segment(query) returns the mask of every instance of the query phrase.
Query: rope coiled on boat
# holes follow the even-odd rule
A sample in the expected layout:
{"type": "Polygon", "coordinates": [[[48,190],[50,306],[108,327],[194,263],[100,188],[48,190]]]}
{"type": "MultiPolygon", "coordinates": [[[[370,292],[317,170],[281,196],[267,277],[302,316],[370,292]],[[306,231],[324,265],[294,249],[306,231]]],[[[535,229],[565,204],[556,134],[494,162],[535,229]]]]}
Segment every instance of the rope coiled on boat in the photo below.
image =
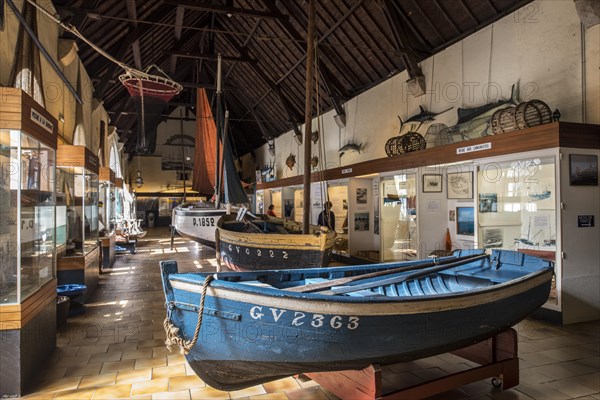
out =
{"type": "Polygon", "coordinates": [[[204,308],[204,304],[207,290],[211,281],[215,278],[212,274],[206,276],[202,289],[200,302],[199,306],[197,322],[193,337],[191,340],[187,341],[179,335],[179,328],[172,323],[170,317],[170,312],[168,312],[163,325],[165,330],[166,336],[165,344],[170,352],[174,346],[179,346],[181,355],[185,355],[188,354],[192,348],[197,342],[201,328],[204,308]]]}

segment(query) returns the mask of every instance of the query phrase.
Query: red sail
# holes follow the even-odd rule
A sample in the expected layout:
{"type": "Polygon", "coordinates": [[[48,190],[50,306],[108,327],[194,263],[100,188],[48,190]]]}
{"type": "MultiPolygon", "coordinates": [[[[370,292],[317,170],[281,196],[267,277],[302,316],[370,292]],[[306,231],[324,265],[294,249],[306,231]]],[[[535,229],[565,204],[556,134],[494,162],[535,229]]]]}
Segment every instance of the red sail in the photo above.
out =
{"type": "Polygon", "coordinates": [[[217,135],[217,130],[205,89],[197,89],[197,106],[196,110],[197,114],[196,121],[197,121],[195,145],[193,180],[192,188],[197,191],[202,195],[207,195],[212,196],[215,192],[216,145],[217,135]]]}

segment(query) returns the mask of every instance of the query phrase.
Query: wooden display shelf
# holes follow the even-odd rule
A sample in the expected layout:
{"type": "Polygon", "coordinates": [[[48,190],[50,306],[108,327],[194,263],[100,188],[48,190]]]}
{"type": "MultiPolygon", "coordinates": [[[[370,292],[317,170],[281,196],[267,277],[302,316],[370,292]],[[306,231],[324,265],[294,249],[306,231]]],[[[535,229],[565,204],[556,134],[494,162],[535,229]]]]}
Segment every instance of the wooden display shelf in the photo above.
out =
{"type": "Polygon", "coordinates": [[[30,96],[22,90],[17,88],[4,87],[0,87],[0,129],[10,129],[21,130],[31,136],[50,147],[56,150],[57,142],[57,121],[48,111],[43,108],[30,96]]]}
{"type": "Polygon", "coordinates": [[[113,170],[108,167],[100,167],[99,170],[99,181],[105,182],[109,182],[115,184],[116,180],[115,173],[113,170]]]}
{"type": "Polygon", "coordinates": [[[56,163],[57,167],[81,167],[86,169],[95,174],[99,174],[99,158],[84,146],[72,145],[58,145],[56,163]]]}
{"type": "Polygon", "coordinates": [[[88,301],[98,284],[100,271],[100,246],[98,245],[84,255],[78,256],[64,256],[58,259],[57,264],[57,275],[58,285],[71,284],[84,284],[87,288],[85,295],[85,301],[88,301]]]}
{"type": "Polygon", "coordinates": [[[115,260],[115,255],[116,239],[117,235],[113,232],[107,236],[100,238],[102,247],[102,263],[101,268],[103,269],[107,268],[108,269],[113,267],[115,260]]]}
{"type": "Polygon", "coordinates": [[[25,325],[42,310],[48,304],[56,299],[56,294],[57,280],[54,278],[47,282],[33,294],[27,298],[20,304],[12,304],[0,305],[0,330],[13,330],[20,329],[25,325]]]}
{"type": "Polygon", "coordinates": [[[340,398],[357,400],[376,399],[396,400],[405,399],[421,399],[488,378],[495,378],[494,384],[501,384],[503,390],[519,385],[519,367],[517,337],[516,331],[511,328],[487,340],[450,353],[474,362],[481,365],[467,370],[451,374],[408,387],[398,389],[387,393],[383,393],[383,379],[384,373],[380,365],[371,365],[361,370],[354,370],[330,372],[308,373],[304,375],[313,380],[340,398]]]}
{"type": "MultiPolygon", "coordinates": [[[[330,181],[377,173],[397,171],[442,164],[460,162],[509,154],[553,148],[568,147],[587,149],[600,149],[600,142],[598,133],[598,125],[561,122],[554,122],[512,132],[478,138],[402,154],[391,157],[380,158],[312,173],[311,182],[330,181]],[[489,143],[489,148],[483,151],[471,152],[459,152],[458,150],[466,146],[475,146],[489,143]]],[[[304,182],[301,174],[268,182],[258,183],[255,188],[259,190],[300,185],[304,182]]]]}
{"type": "Polygon", "coordinates": [[[99,256],[99,247],[97,246],[91,250],[84,255],[68,256],[64,256],[58,259],[57,266],[57,271],[83,270],[90,264],[97,260],[99,256]]]}

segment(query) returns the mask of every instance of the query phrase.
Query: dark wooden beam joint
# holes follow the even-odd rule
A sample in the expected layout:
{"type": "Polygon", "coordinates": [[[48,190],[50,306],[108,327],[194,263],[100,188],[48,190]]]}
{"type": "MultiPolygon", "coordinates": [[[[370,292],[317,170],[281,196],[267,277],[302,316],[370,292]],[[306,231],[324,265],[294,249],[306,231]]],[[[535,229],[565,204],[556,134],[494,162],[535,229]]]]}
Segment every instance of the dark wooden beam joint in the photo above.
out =
{"type": "Polygon", "coordinates": [[[188,1],[178,0],[174,1],[168,0],[164,4],[187,8],[192,10],[226,14],[228,16],[237,15],[245,17],[254,17],[258,18],[288,21],[290,16],[277,12],[265,12],[256,10],[206,4],[199,4],[194,1],[188,1]]]}
{"type": "MultiPolygon", "coordinates": [[[[177,57],[197,59],[217,60],[217,55],[208,53],[192,52],[172,50],[174,51],[165,52],[169,55],[177,57]]],[[[222,60],[230,62],[236,62],[257,63],[257,60],[253,58],[245,57],[221,56],[222,60]]]]}
{"type": "Polygon", "coordinates": [[[386,18],[389,27],[397,50],[402,53],[402,59],[410,78],[407,82],[409,86],[409,91],[416,97],[423,95],[425,92],[425,80],[414,51],[410,46],[410,41],[407,34],[404,30],[403,26],[400,22],[400,19],[391,0],[384,0],[383,12],[386,18]]]}

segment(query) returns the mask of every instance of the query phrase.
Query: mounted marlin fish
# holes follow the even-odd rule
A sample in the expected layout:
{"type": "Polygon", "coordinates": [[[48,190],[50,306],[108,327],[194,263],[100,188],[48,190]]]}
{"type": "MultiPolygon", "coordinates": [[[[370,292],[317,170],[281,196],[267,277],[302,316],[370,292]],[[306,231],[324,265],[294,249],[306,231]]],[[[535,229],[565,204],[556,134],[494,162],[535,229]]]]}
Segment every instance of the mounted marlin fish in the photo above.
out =
{"type": "Polygon", "coordinates": [[[426,110],[420,104],[420,113],[412,116],[405,121],[404,121],[398,116],[400,123],[400,127],[399,131],[401,132],[404,124],[415,122],[419,122],[418,127],[413,131],[417,131],[424,122],[431,121],[435,120],[435,117],[452,109],[453,107],[447,109],[438,113],[434,113],[426,110]]]}
{"type": "Polygon", "coordinates": [[[476,132],[483,127],[483,131],[479,133],[479,136],[488,136],[489,122],[492,116],[497,110],[511,106],[517,106],[519,93],[518,92],[518,84],[513,84],[511,88],[511,97],[505,100],[500,100],[477,107],[473,108],[457,108],[458,120],[456,125],[450,128],[450,133],[460,133],[463,139],[469,138],[468,133],[476,132]],[[468,135],[465,137],[465,132],[468,135]]]}

